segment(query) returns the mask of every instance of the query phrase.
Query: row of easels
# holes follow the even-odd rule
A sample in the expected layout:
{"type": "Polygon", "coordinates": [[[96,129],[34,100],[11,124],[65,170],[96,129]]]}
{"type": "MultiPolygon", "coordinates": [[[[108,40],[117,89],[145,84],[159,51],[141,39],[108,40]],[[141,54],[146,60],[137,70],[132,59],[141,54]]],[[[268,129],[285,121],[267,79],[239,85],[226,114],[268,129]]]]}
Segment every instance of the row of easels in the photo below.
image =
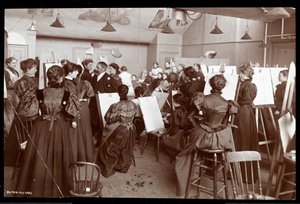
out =
{"type": "MultiPolygon", "coordinates": [[[[276,179],[275,185],[277,188],[279,181],[279,174],[281,171],[282,165],[281,165],[283,160],[282,156],[284,152],[283,153],[283,148],[282,143],[280,138],[279,136],[275,143],[275,147],[272,158],[270,170],[269,177],[266,189],[266,193],[264,194],[271,196],[271,186],[273,183],[273,179],[274,173],[276,173],[276,179]],[[275,167],[277,166],[278,167],[277,172],[275,172],[275,167]]],[[[296,70],[295,69],[295,64],[292,62],[290,66],[289,71],[288,77],[286,85],[282,108],[280,116],[284,116],[287,112],[290,112],[292,106],[292,102],[294,95],[296,70]]],[[[275,192],[276,188],[274,191],[275,192]]]]}

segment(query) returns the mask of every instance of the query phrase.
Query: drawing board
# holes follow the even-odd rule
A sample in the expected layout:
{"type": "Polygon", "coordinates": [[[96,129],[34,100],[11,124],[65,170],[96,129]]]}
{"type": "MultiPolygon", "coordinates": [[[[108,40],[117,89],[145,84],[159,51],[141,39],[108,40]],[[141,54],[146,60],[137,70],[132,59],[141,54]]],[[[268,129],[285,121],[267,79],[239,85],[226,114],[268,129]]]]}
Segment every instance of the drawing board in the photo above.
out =
{"type": "Polygon", "coordinates": [[[274,98],[272,84],[271,76],[270,72],[267,68],[259,67],[254,67],[254,73],[252,81],[256,86],[257,88],[257,94],[253,102],[253,105],[257,106],[268,105],[274,105],[274,98]]]}
{"type": "Polygon", "coordinates": [[[142,112],[146,130],[146,132],[148,132],[156,130],[165,128],[164,125],[162,117],[157,100],[155,96],[150,96],[146,97],[142,97],[138,98],[138,99],[140,103],[141,112],[142,112]]]}
{"type": "Polygon", "coordinates": [[[96,93],[96,98],[99,114],[100,119],[102,116],[103,126],[103,128],[106,124],[106,122],[104,118],[106,113],[111,105],[120,101],[120,97],[119,97],[118,93],[98,93],[97,95],[96,93]]]}

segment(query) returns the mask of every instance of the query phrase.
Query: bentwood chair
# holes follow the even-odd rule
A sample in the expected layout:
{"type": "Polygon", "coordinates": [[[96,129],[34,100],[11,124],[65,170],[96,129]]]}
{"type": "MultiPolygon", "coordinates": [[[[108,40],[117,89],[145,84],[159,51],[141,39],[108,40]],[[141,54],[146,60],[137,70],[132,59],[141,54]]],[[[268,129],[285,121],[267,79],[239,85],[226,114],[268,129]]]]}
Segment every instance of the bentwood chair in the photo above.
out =
{"type": "Polygon", "coordinates": [[[69,185],[70,189],[69,190],[70,195],[76,197],[102,197],[102,187],[103,187],[100,181],[100,168],[97,164],[88,162],[80,161],[79,161],[69,165],[69,185]]]}

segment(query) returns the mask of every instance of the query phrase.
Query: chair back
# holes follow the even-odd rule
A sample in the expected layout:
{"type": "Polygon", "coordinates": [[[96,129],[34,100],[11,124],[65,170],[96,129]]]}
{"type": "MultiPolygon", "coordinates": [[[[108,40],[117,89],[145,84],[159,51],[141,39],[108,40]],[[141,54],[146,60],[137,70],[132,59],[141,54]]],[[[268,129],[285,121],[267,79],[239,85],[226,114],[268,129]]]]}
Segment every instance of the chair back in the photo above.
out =
{"type": "Polygon", "coordinates": [[[86,162],[82,161],[78,161],[69,165],[69,185],[70,189],[69,191],[71,195],[71,196],[86,197],[101,197],[102,185],[100,181],[100,169],[98,165],[94,163],[86,162]]]}
{"type": "Polygon", "coordinates": [[[232,152],[227,153],[227,163],[228,161],[233,191],[233,199],[265,199],[262,193],[262,189],[259,160],[261,160],[261,156],[259,152],[255,151],[238,151],[232,152]]]}

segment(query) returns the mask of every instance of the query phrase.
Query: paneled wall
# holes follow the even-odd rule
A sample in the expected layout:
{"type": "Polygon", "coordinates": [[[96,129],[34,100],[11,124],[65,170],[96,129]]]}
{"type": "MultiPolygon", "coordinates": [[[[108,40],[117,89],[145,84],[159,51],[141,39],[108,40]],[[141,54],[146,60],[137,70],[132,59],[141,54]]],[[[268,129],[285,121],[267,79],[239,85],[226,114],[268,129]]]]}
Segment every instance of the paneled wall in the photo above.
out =
{"type": "MultiPolygon", "coordinates": [[[[139,75],[141,71],[147,67],[147,45],[136,44],[130,43],[126,43],[106,42],[102,43],[102,47],[93,49],[93,55],[91,56],[95,62],[99,61],[99,56],[106,56],[108,60],[108,63],[114,62],[121,66],[126,65],[130,73],[139,75]],[[118,48],[122,54],[122,58],[114,58],[111,54],[112,48],[118,48]]],[[[49,62],[53,60],[52,53],[54,53],[55,61],[58,62],[62,59],[66,58],[74,62],[77,62],[77,56],[79,56],[81,61],[86,57],[91,57],[86,55],[86,51],[91,47],[90,45],[91,41],[87,40],[67,39],[60,38],[42,37],[37,37],[36,48],[36,55],[39,56],[41,63],[49,62]]]]}

